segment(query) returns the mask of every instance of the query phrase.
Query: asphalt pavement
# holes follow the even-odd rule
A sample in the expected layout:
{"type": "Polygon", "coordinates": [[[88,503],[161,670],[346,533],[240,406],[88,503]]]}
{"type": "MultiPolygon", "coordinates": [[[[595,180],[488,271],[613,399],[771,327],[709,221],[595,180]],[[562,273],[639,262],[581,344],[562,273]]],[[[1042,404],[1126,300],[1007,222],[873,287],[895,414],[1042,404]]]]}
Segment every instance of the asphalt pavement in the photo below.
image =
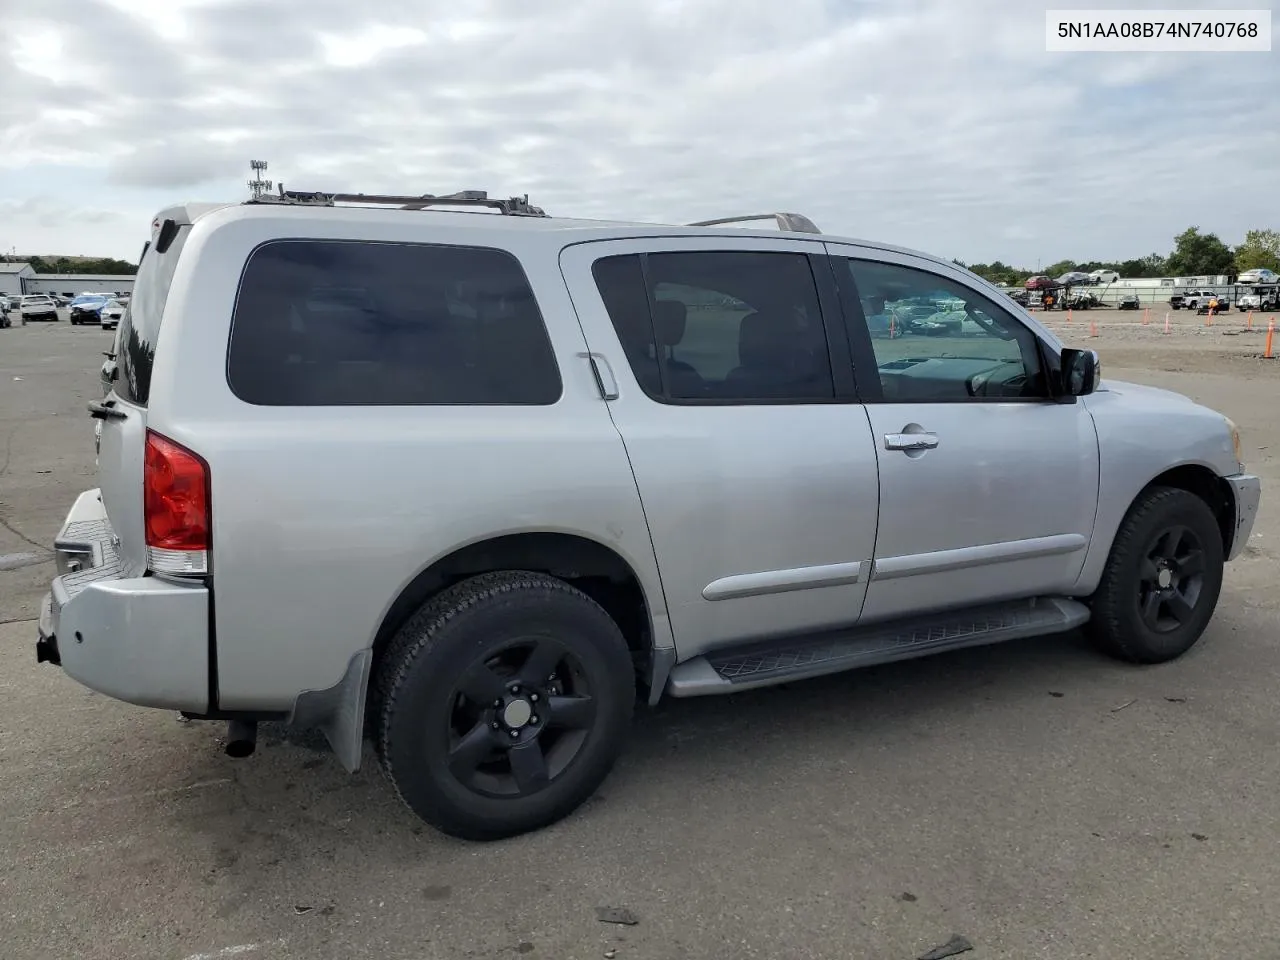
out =
{"type": "MultiPolygon", "coordinates": [[[[1277,604],[1273,591],[1278,525],[1267,510],[1248,554],[1230,570],[1218,612],[1202,644],[1181,661],[1156,668],[1131,668],[1095,655],[1077,634],[979,649],[727,698],[667,702],[638,714],[629,751],[595,799],[570,819],[539,833],[496,844],[470,844],[441,837],[402,808],[368,753],[364,770],[347,776],[315,735],[264,727],[255,757],[235,762],[221,754],[221,726],[125,705],[86,690],[34,656],[34,617],[52,569],[47,550],[75,493],[94,484],[92,422],[84,411],[112,334],[63,324],[0,330],[0,845],[0,940],[4,960],[134,958],[529,958],[914,958],[960,934],[974,946],[965,958],[1273,958],[1280,938],[1280,805],[1277,604]]],[[[1236,376],[1209,380],[1158,371],[1148,379],[1215,398],[1243,424],[1263,423],[1247,441],[1261,463],[1280,432],[1256,406],[1232,410],[1236,376]]],[[[1259,387],[1275,410],[1275,383],[1259,387]]]]}

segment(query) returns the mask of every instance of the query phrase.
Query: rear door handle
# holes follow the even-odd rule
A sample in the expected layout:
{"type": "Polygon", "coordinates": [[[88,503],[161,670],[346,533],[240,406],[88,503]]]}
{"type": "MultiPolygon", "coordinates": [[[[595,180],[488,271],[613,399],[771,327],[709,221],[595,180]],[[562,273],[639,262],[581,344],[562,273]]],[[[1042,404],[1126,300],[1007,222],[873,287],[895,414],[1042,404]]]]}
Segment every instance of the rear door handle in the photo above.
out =
{"type": "Polygon", "coordinates": [[[602,399],[607,401],[618,399],[619,393],[617,382],[609,362],[602,354],[591,352],[580,355],[587,359],[591,367],[594,379],[602,399]]]}
{"type": "Polygon", "coordinates": [[[885,450],[898,450],[903,451],[932,449],[937,447],[939,443],[937,436],[931,433],[893,433],[884,435],[885,450]]]}

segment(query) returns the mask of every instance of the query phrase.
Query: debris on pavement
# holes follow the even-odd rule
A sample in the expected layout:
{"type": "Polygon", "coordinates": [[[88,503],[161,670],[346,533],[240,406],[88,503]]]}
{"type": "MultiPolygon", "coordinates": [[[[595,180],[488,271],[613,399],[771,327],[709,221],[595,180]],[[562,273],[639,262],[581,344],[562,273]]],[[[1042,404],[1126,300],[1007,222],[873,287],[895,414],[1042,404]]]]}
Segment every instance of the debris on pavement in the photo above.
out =
{"type": "Polygon", "coordinates": [[[1112,708],[1111,712],[1113,713],[1118,712],[1132,705],[1137,702],[1136,697],[1116,707],[1112,708]]]}
{"type": "Polygon", "coordinates": [[[920,956],[917,960],[942,960],[974,949],[972,943],[963,936],[955,934],[945,943],[920,956]]]}
{"type": "Polygon", "coordinates": [[[630,909],[611,907],[596,907],[597,920],[604,923],[610,923],[631,926],[639,923],[639,919],[630,909]]]}
{"type": "Polygon", "coordinates": [[[1186,703],[1188,698],[1184,697],[1175,697],[1167,696],[1164,698],[1167,702],[1174,703],[1186,703]]]}

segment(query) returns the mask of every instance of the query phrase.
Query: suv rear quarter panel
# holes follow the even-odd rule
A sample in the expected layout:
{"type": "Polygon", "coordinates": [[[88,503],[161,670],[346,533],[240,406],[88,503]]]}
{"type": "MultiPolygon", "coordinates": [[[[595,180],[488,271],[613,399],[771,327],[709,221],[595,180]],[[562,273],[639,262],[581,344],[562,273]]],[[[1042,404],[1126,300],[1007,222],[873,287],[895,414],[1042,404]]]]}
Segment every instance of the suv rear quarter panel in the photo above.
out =
{"type": "Polygon", "coordinates": [[[222,210],[196,223],[172,287],[153,373],[149,426],[203,455],[211,470],[218,707],[231,710],[289,709],[299,693],[337,685],[354,654],[368,648],[397,594],[422,570],[460,547],[495,536],[524,532],[566,532],[595,540],[615,550],[637,574],[649,603],[656,647],[672,645],[653,550],[626,453],[583,353],[587,349],[558,269],[559,244],[534,231],[486,226],[478,214],[475,228],[434,225],[435,214],[396,211],[372,218],[366,211],[240,209],[222,210]],[[226,373],[228,338],[240,275],[251,250],[270,239],[303,238],[469,244],[507,249],[521,260],[540,307],[561,372],[563,393],[551,406],[271,407],[244,403],[229,390],[226,373]]]}

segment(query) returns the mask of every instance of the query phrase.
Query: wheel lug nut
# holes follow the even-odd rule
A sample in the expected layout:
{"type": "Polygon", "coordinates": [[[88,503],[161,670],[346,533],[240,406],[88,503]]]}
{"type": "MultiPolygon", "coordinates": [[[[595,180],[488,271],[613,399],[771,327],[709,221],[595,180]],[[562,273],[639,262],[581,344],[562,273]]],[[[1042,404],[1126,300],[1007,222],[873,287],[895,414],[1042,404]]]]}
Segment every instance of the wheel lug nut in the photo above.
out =
{"type": "Polygon", "coordinates": [[[499,729],[500,725],[498,721],[494,720],[496,721],[492,721],[491,725],[492,729],[499,729]]]}
{"type": "Polygon", "coordinates": [[[530,723],[535,724],[539,723],[539,719],[537,715],[531,715],[530,719],[530,723]]]}
{"type": "Polygon", "coordinates": [[[514,729],[510,731],[510,736],[513,738],[519,738],[519,731],[514,729]]]}
{"type": "Polygon", "coordinates": [[[539,698],[537,693],[532,693],[530,696],[530,700],[534,702],[537,702],[539,698]]]}
{"type": "Polygon", "coordinates": [[[493,702],[493,708],[500,708],[502,705],[502,701],[499,699],[495,699],[493,702]]]}
{"type": "Polygon", "coordinates": [[[519,684],[513,684],[509,689],[512,694],[518,694],[520,690],[519,684]]]}

